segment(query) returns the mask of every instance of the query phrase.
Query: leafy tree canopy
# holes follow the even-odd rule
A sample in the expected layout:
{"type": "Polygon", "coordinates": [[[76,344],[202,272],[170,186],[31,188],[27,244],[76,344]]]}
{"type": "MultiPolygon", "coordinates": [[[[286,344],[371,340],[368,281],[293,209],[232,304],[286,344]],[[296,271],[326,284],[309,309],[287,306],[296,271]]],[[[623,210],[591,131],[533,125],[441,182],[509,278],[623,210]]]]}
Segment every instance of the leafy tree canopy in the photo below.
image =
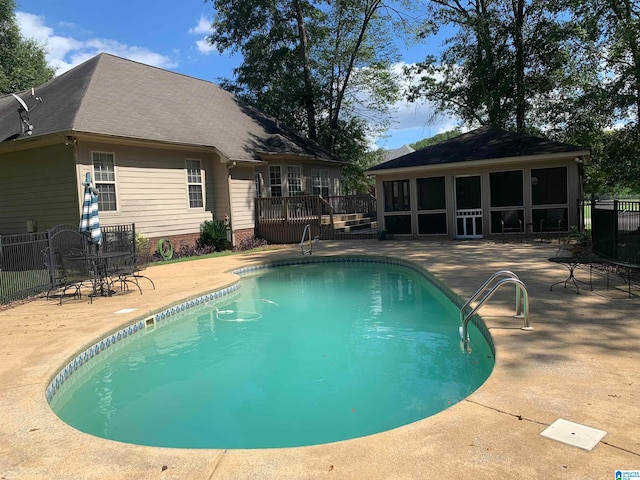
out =
{"type": "Polygon", "coordinates": [[[24,39],[21,35],[15,17],[15,0],[0,0],[0,93],[5,94],[22,91],[43,83],[51,79],[55,71],[46,64],[44,48],[34,40],[24,39]]]}
{"type": "Polygon", "coordinates": [[[454,129],[434,135],[434,136],[423,139],[409,145],[416,150],[417,150],[433,145],[437,144],[454,137],[458,136],[462,133],[460,129],[454,129]]]}

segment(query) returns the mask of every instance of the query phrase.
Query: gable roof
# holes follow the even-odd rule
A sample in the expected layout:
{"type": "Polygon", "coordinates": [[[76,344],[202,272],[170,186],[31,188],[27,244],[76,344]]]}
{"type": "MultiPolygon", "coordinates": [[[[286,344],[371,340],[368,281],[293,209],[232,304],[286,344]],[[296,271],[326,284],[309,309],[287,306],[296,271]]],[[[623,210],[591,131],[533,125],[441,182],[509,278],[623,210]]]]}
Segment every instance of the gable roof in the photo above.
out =
{"type": "Polygon", "coordinates": [[[395,149],[384,150],[383,154],[385,160],[391,160],[415,151],[410,145],[404,145],[400,147],[395,149]]]}
{"type": "Polygon", "coordinates": [[[587,149],[580,147],[492,127],[482,127],[434,145],[429,146],[411,153],[382,163],[371,168],[367,171],[375,171],[402,168],[440,165],[454,163],[540,155],[561,154],[584,154],[587,149]]]}
{"type": "MultiPolygon", "coordinates": [[[[341,162],[333,153],[281,124],[271,117],[246,104],[214,83],[103,53],[36,88],[35,93],[44,100],[29,113],[31,124],[35,126],[31,138],[59,132],[76,132],[172,143],[215,147],[231,161],[259,161],[261,153],[306,156],[326,161],[341,162]]],[[[13,139],[22,132],[16,111],[18,104],[11,95],[0,97],[0,141],[13,139]]],[[[19,95],[31,105],[30,92],[19,95]]]]}

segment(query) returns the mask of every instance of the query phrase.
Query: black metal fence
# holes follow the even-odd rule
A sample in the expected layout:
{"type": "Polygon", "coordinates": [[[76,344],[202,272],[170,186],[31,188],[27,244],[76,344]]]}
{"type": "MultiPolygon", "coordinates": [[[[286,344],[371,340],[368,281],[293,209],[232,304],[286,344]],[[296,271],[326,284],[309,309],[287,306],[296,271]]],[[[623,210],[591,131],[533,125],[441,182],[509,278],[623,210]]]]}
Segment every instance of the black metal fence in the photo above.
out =
{"type": "MultiPolygon", "coordinates": [[[[0,304],[6,304],[48,291],[52,286],[55,280],[51,270],[54,266],[47,253],[51,248],[50,239],[59,226],[56,226],[44,232],[9,235],[0,235],[0,304]]],[[[107,226],[102,227],[103,239],[102,250],[109,251],[117,248],[116,242],[128,241],[132,243],[135,250],[135,225],[130,223],[125,225],[107,226]]]]}
{"type": "Polygon", "coordinates": [[[590,199],[590,227],[594,253],[603,258],[636,265],[640,264],[640,201],[630,200],[610,200],[590,199]]]}
{"type": "Polygon", "coordinates": [[[49,288],[51,281],[45,253],[49,243],[49,236],[48,231],[28,234],[6,235],[0,236],[0,305],[25,298],[33,294],[45,291],[49,288]]]}

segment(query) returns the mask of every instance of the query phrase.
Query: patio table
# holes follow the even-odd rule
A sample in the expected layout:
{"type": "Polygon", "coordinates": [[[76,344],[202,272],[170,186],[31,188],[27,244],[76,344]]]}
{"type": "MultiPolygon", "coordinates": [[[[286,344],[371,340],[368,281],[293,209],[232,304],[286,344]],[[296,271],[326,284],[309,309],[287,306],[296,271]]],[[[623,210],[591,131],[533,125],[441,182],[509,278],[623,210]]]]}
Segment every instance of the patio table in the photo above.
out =
{"type": "Polygon", "coordinates": [[[554,286],[564,283],[565,289],[568,282],[572,282],[576,289],[576,293],[579,294],[579,288],[576,282],[582,283],[591,287],[593,291],[592,278],[592,271],[591,269],[594,262],[597,263],[597,259],[590,257],[582,257],[563,256],[559,257],[552,257],[548,259],[549,261],[563,265],[569,270],[569,274],[567,278],[561,281],[555,283],[550,286],[550,290],[551,292],[554,286]],[[579,266],[585,264],[590,265],[590,278],[588,283],[577,279],[574,274],[574,270],[579,266]]]}
{"type": "Polygon", "coordinates": [[[115,291],[111,288],[114,282],[113,277],[121,273],[123,266],[131,263],[133,257],[131,252],[125,251],[117,251],[113,252],[102,252],[86,255],[86,259],[92,266],[91,271],[94,272],[94,278],[92,279],[93,289],[91,296],[112,296],[115,291]]]}

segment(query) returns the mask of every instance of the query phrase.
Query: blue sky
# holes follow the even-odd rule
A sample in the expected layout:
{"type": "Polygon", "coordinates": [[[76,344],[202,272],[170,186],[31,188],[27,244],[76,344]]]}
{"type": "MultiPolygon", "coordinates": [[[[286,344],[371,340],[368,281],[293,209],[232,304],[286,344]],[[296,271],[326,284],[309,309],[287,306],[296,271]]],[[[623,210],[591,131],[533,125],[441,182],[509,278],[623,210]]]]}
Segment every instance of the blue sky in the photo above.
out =
{"type": "MultiPolygon", "coordinates": [[[[101,52],[105,52],[187,75],[215,82],[222,77],[231,78],[233,68],[240,64],[240,58],[218,52],[205,42],[205,38],[210,32],[210,24],[213,17],[213,5],[202,0],[162,0],[150,1],[132,0],[128,1],[118,0],[81,2],[77,0],[17,0],[16,17],[24,37],[36,39],[46,45],[48,62],[61,74],[101,52]]],[[[371,139],[377,146],[388,149],[402,146],[453,128],[456,122],[449,117],[429,122],[433,111],[428,104],[409,104],[402,100],[396,106],[395,123],[387,133],[387,138],[371,139]]],[[[438,51],[441,40],[433,40],[426,46],[400,47],[404,63],[412,63],[423,59],[428,53],[438,51]]]]}

